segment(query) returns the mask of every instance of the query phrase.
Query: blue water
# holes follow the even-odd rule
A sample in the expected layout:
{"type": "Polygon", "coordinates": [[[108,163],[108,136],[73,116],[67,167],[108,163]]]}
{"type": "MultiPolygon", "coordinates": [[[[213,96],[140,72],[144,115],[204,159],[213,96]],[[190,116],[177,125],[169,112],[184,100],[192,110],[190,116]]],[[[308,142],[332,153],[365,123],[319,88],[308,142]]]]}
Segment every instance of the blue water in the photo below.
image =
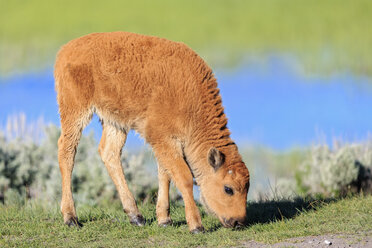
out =
{"type": "MultiPolygon", "coordinates": [[[[220,87],[226,114],[229,118],[229,127],[232,132],[232,136],[238,144],[262,145],[278,150],[283,150],[298,146],[306,146],[319,142],[331,143],[333,138],[339,138],[345,141],[354,141],[365,139],[372,130],[372,117],[370,109],[372,105],[372,80],[366,77],[358,76],[348,73],[337,73],[326,76],[306,76],[294,70],[293,67],[279,60],[273,60],[264,66],[244,65],[231,71],[225,70],[216,70],[216,76],[220,87]]],[[[0,79],[0,126],[4,126],[8,115],[24,112],[28,121],[33,121],[42,116],[46,122],[59,123],[52,70],[36,74],[24,74],[0,79]]],[[[137,136],[131,134],[128,138],[127,147],[136,148],[144,144],[137,136]]],[[[98,140],[101,133],[101,127],[96,116],[85,132],[93,129],[98,140]]]]}

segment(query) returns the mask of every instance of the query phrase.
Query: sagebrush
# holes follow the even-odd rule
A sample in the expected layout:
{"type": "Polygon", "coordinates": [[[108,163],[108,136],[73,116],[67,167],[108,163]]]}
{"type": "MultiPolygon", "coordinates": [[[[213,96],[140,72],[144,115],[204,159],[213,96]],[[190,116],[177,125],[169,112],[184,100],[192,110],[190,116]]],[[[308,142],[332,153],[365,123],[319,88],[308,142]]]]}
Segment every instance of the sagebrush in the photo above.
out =
{"type": "Polygon", "coordinates": [[[281,194],[287,196],[292,196],[298,194],[315,195],[319,194],[326,197],[335,197],[344,196],[351,193],[372,193],[372,140],[370,139],[364,142],[347,144],[349,143],[334,142],[332,149],[327,145],[322,145],[314,146],[307,154],[303,162],[299,164],[292,174],[292,177],[280,178],[277,185],[281,194]]]}
{"type": "MultiPolygon", "coordinates": [[[[0,196],[2,201],[6,203],[17,201],[23,201],[30,198],[46,200],[47,201],[59,201],[61,193],[61,179],[59,169],[57,153],[57,143],[60,131],[55,125],[50,125],[45,128],[44,138],[38,143],[32,140],[17,136],[13,139],[7,138],[4,134],[0,134],[0,196]]],[[[98,147],[97,143],[92,134],[88,135],[83,135],[80,142],[75,160],[76,161],[72,179],[74,196],[79,203],[94,204],[98,202],[105,201],[117,198],[115,187],[105,168],[97,151],[98,147]]],[[[153,200],[157,187],[156,173],[151,173],[147,168],[151,162],[151,154],[148,150],[131,154],[124,151],[121,158],[123,166],[128,184],[136,198],[143,201],[153,200]]]]}

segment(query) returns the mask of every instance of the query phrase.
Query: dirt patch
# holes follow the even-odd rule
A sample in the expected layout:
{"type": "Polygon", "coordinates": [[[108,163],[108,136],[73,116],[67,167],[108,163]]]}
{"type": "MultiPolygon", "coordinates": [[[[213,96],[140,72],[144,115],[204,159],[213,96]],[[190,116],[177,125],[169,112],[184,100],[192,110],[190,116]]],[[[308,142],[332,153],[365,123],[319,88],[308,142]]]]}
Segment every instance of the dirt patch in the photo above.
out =
{"type": "Polygon", "coordinates": [[[333,234],[317,236],[309,236],[305,237],[293,238],[286,240],[286,241],[274,244],[264,244],[253,241],[244,242],[241,247],[250,247],[254,248],[263,247],[273,247],[277,248],[282,247],[319,247],[342,248],[347,248],[351,247],[356,248],[372,247],[372,233],[366,233],[364,234],[357,234],[353,235],[347,234],[333,234]]]}

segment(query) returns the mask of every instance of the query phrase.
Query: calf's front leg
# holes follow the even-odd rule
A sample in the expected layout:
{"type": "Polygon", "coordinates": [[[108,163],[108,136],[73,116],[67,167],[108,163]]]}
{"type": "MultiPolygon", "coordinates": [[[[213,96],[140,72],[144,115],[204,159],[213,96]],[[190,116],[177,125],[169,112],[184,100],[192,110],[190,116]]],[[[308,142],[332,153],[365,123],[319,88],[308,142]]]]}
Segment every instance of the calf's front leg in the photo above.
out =
{"type": "MultiPolygon", "coordinates": [[[[184,201],[185,207],[185,211],[186,219],[189,229],[193,233],[198,233],[204,231],[204,227],[202,226],[200,214],[193,197],[193,177],[190,170],[185,161],[183,157],[176,148],[171,145],[166,145],[165,146],[163,142],[161,145],[153,147],[156,156],[159,164],[171,177],[176,186],[181,193],[184,201]]],[[[160,213],[160,218],[164,218],[164,211],[159,209],[156,213],[160,213]]],[[[160,192],[159,196],[164,198],[164,192],[160,192]]],[[[159,201],[159,206],[166,206],[167,204],[162,205],[159,201]]],[[[158,220],[160,224],[163,219],[158,219],[158,220]]],[[[162,198],[165,203],[167,201],[162,198]]],[[[169,192],[169,185],[167,190],[169,192]]]]}

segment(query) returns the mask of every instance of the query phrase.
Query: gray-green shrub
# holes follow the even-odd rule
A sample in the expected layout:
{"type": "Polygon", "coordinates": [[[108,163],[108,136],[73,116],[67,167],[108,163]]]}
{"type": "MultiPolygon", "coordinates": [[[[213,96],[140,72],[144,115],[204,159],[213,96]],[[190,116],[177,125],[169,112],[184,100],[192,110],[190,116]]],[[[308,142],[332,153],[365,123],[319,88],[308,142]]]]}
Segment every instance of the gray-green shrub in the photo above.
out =
{"type": "MultiPolygon", "coordinates": [[[[30,198],[52,202],[59,202],[61,193],[61,180],[58,163],[57,154],[57,143],[60,131],[55,125],[50,125],[45,128],[44,138],[38,142],[31,139],[15,135],[8,137],[0,133],[0,199],[4,202],[11,202],[16,199],[25,199],[30,198]]],[[[115,187],[104,166],[98,153],[98,145],[94,138],[93,133],[89,135],[83,135],[79,144],[76,155],[72,181],[74,196],[78,203],[93,204],[103,201],[109,201],[117,198],[117,193],[115,187]]],[[[128,183],[133,193],[138,200],[152,200],[157,188],[156,173],[149,171],[146,167],[150,162],[150,153],[144,151],[138,153],[129,155],[127,152],[123,152],[121,159],[128,183]]]]}
{"type": "Polygon", "coordinates": [[[278,187],[280,192],[286,196],[291,196],[295,194],[308,194],[313,195],[320,194],[327,197],[334,197],[343,196],[349,193],[366,192],[370,192],[371,190],[372,149],[372,140],[356,144],[349,144],[335,143],[332,150],[326,145],[314,146],[311,150],[308,155],[295,171],[294,175],[291,179],[287,178],[278,179],[278,187]]]}

